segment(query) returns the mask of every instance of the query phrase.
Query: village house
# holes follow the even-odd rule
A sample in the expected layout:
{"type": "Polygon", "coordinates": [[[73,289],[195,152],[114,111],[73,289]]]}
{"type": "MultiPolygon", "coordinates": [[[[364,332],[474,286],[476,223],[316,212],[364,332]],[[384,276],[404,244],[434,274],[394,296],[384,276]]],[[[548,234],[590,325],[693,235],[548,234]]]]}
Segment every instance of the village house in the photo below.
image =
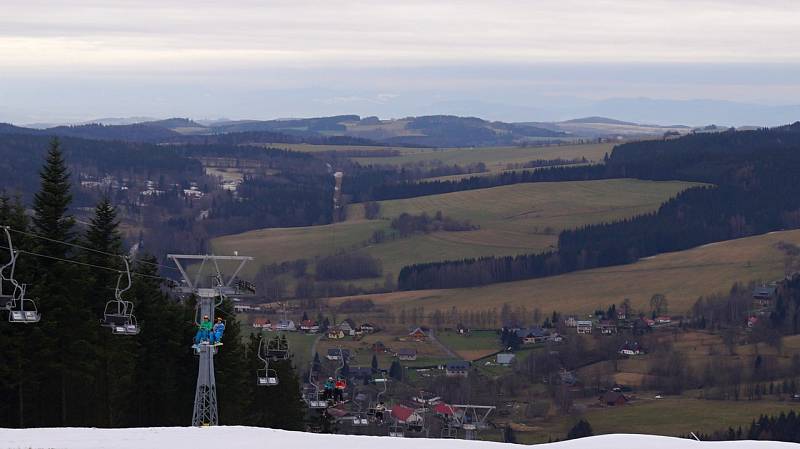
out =
{"type": "Polygon", "coordinates": [[[576,330],[577,334],[591,334],[592,332],[593,325],[592,321],[580,320],[582,321],[577,321],[576,326],[576,330]]]}
{"type": "Polygon", "coordinates": [[[511,353],[501,353],[496,355],[496,362],[498,365],[505,366],[510,366],[513,361],[515,358],[515,354],[511,353]]]}
{"type": "Polygon", "coordinates": [[[658,325],[667,325],[671,323],[672,321],[671,317],[667,316],[659,316],[655,318],[655,324],[658,325]]]}
{"type": "Polygon", "coordinates": [[[618,352],[620,355],[631,356],[640,355],[645,353],[640,346],[638,342],[625,342],[618,352]]]}
{"type": "Polygon", "coordinates": [[[413,361],[417,359],[417,350],[412,348],[402,348],[397,352],[396,356],[399,360],[404,361],[413,361]]]}
{"type": "Polygon", "coordinates": [[[406,406],[398,404],[392,407],[391,411],[391,415],[399,424],[403,424],[410,427],[417,427],[421,426],[423,419],[421,415],[415,410],[406,406]]]}
{"type": "Polygon", "coordinates": [[[344,338],[346,335],[344,331],[338,326],[334,327],[330,327],[328,330],[326,335],[328,339],[335,340],[344,338]]]}
{"type": "Polygon", "coordinates": [[[516,336],[520,338],[523,344],[533,344],[545,341],[547,338],[547,334],[543,328],[537,326],[529,329],[515,329],[516,336]]]}
{"type": "Polygon", "coordinates": [[[382,341],[378,341],[374,343],[373,344],[371,348],[373,352],[379,353],[383,353],[388,351],[388,349],[382,341]]]}
{"type": "Polygon", "coordinates": [[[408,334],[407,339],[409,339],[413,341],[422,342],[426,341],[428,337],[427,335],[421,328],[417,327],[417,328],[412,331],[412,332],[408,334]]]}
{"type": "Polygon", "coordinates": [[[253,322],[252,327],[256,329],[260,329],[265,330],[272,331],[272,325],[269,319],[261,317],[259,318],[255,318],[253,322]]]}
{"type": "Polygon", "coordinates": [[[602,335],[614,335],[618,333],[618,329],[616,324],[608,320],[604,320],[598,324],[598,328],[602,335]]]}
{"type": "Polygon", "coordinates": [[[610,406],[621,406],[626,404],[629,399],[625,395],[620,392],[614,391],[609,391],[600,396],[599,400],[603,405],[610,406]]]}
{"type": "Polygon", "coordinates": [[[769,306],[775,297],[777,292],[777,287],[774,285],[762,285],[754,288],[752,296],[756,304],[762,307],[769,306]]]}
{"type": "Polygon", "coordinates": [[[319,331],[319,326],[315,321],[311,320],[305,320],[300,323],[300,330],[307,333],[312,334],[318,333],[319,331]]]}
{"type": "Polygon", "coordinates": [[[374,333],[376,330],[376,328],[373,324],[369,323],[363,323],[360,327],[360,329],[363,333],[368,334],[374,333]]]}
{"type": "Polygon", "coordinates": [[[347,349],[331,348],[328,349],[326,357],[328,360],[335,361],[341,360],[343,357],[345,361],[348,361],[350,357],[350,351],[347,349]]]}
{"type": "Polygon", "coordinates": [[[467,377],[470,366],[470,363],[466,361],[455,361],[453,362],[448,362],[445,367],[445,371],[446,377],[467,377]]]}
{"type": "Polygon", "coordinates": [[[276,331],[284,331],[293,332],[297,330],[295,323],[291,320],[279,320],[277,324],[274,327],[276,331]]]}
{"type": "Polygon", "coordinates": [[[574,316],[568,316],[564,321],[565,326],[569,328],[573,328],[577,327],[577,323],[578,321],[576,317],[574,316]]]}

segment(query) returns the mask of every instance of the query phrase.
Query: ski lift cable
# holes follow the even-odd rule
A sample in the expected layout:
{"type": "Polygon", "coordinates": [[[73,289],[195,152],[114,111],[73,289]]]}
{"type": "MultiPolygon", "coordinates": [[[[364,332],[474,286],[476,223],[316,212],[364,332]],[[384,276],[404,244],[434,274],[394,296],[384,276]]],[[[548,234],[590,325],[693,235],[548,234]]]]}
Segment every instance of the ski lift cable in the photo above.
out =
{"type": "MultiPolygon", "coordinates": [[[[115,268],[83,262],[61,258],[20,249],[15,250],[20,254],[27,254],[32,256],[45,258],[83,266],[111,271],[118,273],[125,273],[117,268],[115,268]]],[[[158,276],[149,275],[140,273],[132,272],[130,276],[137,276],[139,277],[156,279],[167,282],[174,282],[174,280],[158,276]]],[[[10,250],[8,246],[0,245],[1,249],[10,250]]]]}
{"type": "MultiPolygon", "coordinates": [[[[111,253],[87,247],[79,244],[57,240],[37,234],[25,231],[18,230],[8,226],[9,231],[28,236],[48,241],[54,243],[58,243],[101,254],[114,257],[120,257],[124,258],[126,256],[119,254],[111,253]]],[[[158,263],[143,261],[138,261],[141,263],[158,267],[177,271],[177,268],[170,266],[158,263]]]]}

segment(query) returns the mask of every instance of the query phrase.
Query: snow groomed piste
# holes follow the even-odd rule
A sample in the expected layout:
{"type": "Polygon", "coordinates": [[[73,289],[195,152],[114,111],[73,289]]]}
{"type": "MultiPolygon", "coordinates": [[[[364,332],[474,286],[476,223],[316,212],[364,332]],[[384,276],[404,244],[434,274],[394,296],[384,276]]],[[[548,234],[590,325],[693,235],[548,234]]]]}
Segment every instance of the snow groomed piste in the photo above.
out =
{"type": "MultiPolygon", "coordinates": [[[[218,426],[205,428],[191,427],[107,429],[80,428],[0,429],[0,449],[52,448],[57,449],[195,449],[203,447],[245,448],[280,447],[304,448],[321,447],[328,449],[437,449],[494,449],[515,447],[507,444],[491,442],[438,439],[403,439],[383,437],[315,434],[249,427],[218,426]]],[[[768,449],[797,448],[797,444],[763,441],[702,442],[691,440],[659,436],[619,434],[598,436],[576,440],[532,446],[544,449],[616,449],[635,448],[658,449],[708,448],[715,449],[768,449]]]]}

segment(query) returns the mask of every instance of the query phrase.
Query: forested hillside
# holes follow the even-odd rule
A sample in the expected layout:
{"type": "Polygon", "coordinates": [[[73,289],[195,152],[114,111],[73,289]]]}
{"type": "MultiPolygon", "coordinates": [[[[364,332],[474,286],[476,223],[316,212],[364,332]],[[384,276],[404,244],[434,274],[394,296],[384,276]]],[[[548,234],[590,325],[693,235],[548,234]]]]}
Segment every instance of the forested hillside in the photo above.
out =
{"type": "MultiPolygon", "coordinates": [[[[800,186],[793,178],[800,169],[800,122],[790,126],[766,130],[695,135],[673,140],[631,143],[616,147],[602,170],[604,178],[627,177],[656,180],[677,179],[713,183],[715,186],[691,188],[666,203],[655,213],[617,222],[563,231],[559,237],[558,250],[550,253],[514,257],[473,259],[416,265],[404,268],[398,280],[401,289],[460,287],[546,276],[587,268],[629,263],[653,254],[684,249],[706,243],[800,226],[800,186]]],[[[565,180],[586,171],[587,167],[561,168],[565,180]]]]}
{"type": "MultiPolygon", "coordinates": [[[[25,215],[25,204],[0,196],[0,225],[10,227],[15,247],[20,253],[14,276],[19,282],[28,284],[29,297],[36,298],[43,319],[34,325],[2,323],[0,337],[4,349],[0,354],[0,422],[7,426],[30,427],[80,426],[85,427],[181,426],[190,421],[196,370],[191,343],[194,331],[195,311],[191,297],[181,301],[165,293],[158,269],[162,268],[153,257],[141,254],[135,262],[132,288],[122,297],[135,303],[135,313],[143,331],[137,336],[112,335],[109,329],[98,325],[105,302],[113,297],[124,251],[116,210],[105,200],[96,205],[89,227],[80,233],[70,212],[71,200],[70,174],[57,142],[53,142],[46,158],[35,197],[30,204],[32,217],[25,215]]],[[[229,301],[224,302],[220,311],[227,319],[224,350],[220,350],[216,377],[224,423],[295,429],[302,425],[298,380],[289,361],[276,364],[282,384],[265,392],[254,383],[257,340],[241,341],[242,331],[229,301]]],[[[10,257],[3,238],[0,263],[6,264],[10,257]]]]}

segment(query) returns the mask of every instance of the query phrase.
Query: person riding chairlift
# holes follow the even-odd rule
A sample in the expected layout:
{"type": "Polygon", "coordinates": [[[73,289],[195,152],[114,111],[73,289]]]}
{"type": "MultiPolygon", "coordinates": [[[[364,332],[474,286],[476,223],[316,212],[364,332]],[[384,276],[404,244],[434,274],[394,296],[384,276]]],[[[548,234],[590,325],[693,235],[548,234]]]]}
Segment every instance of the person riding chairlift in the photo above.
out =
{"type": "Polygon", "coordinates": [[[334,393],[335,383],[332,377],[329,377],[326,381],[323,386],[323,399],[327,401],[334,399],[334,393]]]}
{"type": "Polygon", "coordinates": [[[382,401],[376,405],[375,410],[375,416],[376,420],[380,423],[382,423],[384,419],[384,414],[386,410],[385,403],[382,401]]]}
{"type": "Polygon", "coordinates": [[[343,402],[343,394],[346,387],[346,381],[342,378],[338,378],[335,383],[334,397],[334,401],[339,402],[343,402]]]}
{"type": "Polygon", "coordinates": [[[211,338],[212,324],[209,319],[208,315],[204,315],[202,321],[198,326],[198,330],[194,340],[196,345],[198,345],[202,342],[209,342],[210,338],[211,338]]]}
{"type": "Polygon", "coordinates": [[[213,326],[211,336],[211,343],[214,344],[221,343],[225,328],[225,325],[222,318],[218,317],[216,322],[213,326]]]}

